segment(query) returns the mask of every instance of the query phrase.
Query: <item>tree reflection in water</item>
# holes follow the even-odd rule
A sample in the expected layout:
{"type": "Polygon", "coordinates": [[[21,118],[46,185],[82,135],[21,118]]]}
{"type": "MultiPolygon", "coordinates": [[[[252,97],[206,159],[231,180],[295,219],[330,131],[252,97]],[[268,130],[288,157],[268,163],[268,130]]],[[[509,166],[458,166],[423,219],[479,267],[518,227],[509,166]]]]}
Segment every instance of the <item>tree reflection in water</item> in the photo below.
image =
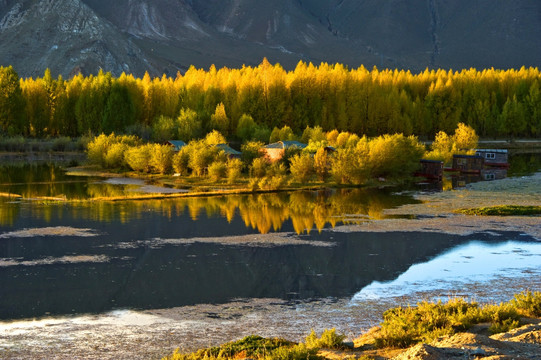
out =
{"type": "MultiPolygon", "coordinates": [[[[327,225],[334,226],[338,223],[359,223],[367,218],[382,218],[384,209],[414,202],[412,198],[407,196],[395,195],[388,191],[365,189],[339,189],[333,190],[286,192],[243,195],[236,195],[182,198],[162,200],[77,202],[65,204],[61,203],[31,203],[21,207],[23,203],[0,200],[0,224],[6,226],[14,224],[21,211],[29,211],[32,218],[48,221],[52,218],[61,218],[64,211],[69,211],[73,219],[126,223],[140,219],[150,210],[170,219],[187,213],[193,221],[197,221],[203,214],[209,217],[224,216],[230,223],[237,213],[246,226],[264,234],[273,231],[278,231],[286,221],[290,220],[295,231],[300,234],[314,229],[321,230],[327,225]]],[[[88,184],[87,191],[94,196],[110,196],[124,190],[118,190],[109,184],[88,184]]]]}

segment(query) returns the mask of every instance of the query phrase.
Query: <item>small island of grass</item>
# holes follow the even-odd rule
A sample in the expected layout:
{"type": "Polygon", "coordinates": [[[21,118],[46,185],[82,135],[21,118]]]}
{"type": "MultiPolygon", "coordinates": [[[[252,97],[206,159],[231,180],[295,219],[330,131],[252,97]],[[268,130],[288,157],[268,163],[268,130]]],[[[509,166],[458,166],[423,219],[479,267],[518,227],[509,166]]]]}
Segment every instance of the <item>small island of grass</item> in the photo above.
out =
{"type": "Polygon", "coordinates": [[[500,206],[481,207],[457,210],[456,212],[467,215],[494,216],[537,216],[541,215],[541,206],[530,206],[508,205],[498,205],[500,206]]]}

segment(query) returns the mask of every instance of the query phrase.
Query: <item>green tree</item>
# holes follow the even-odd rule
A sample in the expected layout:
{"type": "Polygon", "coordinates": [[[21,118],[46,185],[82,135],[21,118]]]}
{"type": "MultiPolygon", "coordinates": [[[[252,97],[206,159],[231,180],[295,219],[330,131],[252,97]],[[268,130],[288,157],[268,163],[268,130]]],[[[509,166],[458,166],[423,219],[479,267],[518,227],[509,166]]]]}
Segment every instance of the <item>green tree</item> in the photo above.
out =
{"type": "Polygon", "coordinates": [[[199,138],[202,136],[203,132],[202,122],[199,117],[197,113],[193,110],[189,109],[181,109],[181,110],[177,118],[178,134],[178,138],[186,142],[190,141],[190,140],[199,138]]]}
{"type": "Polygon", "coordinates": [[[12,66],[6,67],[0,66],[0,129],[11,134],[21,134],[24,130],[24,113],[25,101],[23,97],[18,75],[15,71],[12,66]]]}
{"type": "Polygon", "coordinates": [[[164,115],[160,115],[153,123],[152,128],[152,139],[157,142],[162,143],[169,140],[175,140],[178,135],[178,123],[172,118],[164,115]]]}
{"type": "Polygon", "coordinates": [[[121,132],[135,123],[135,107],[133,101],[127,88],[116,81],[112,84],[106,104],[103,117],[102,128],[106,133],[115,132],[121,132]]]}
{"type": "Polygon", "coordinates": [[[219,103],[216,107],[214,114],[211,115],[210,124],[212,128],[216,130],[225,135],[229,135],[230,121],[226,114],[225,107],[223,103],[219,103]]]}

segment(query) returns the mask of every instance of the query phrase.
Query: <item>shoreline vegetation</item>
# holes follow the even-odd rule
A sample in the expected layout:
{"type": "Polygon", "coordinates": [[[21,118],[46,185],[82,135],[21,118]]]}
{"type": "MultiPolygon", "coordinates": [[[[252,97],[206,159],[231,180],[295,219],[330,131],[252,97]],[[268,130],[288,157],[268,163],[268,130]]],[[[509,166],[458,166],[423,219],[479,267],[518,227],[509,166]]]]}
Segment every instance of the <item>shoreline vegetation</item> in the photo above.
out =
{"type": "MultiPolygon", "coordinates": [[[[336,130],[326,132],[320,127],[306,128],[301,135],[295,135],[288,126],[277,130],[274,140],[279,141],[266,147],[263,142],[248,140],[240,146],[241,151],[228,150],[226,138],[215,129],[201,139],[191,141],[177,149],[168,144],[146,142],[134,135],[101,135],[88,139],[86,146],[87,163],[95,168],[85,168],[95,172],[121,174],[153,181],[172,189],[181,189],[189,191],[164,191],[168,194],[150,194],[124,196],[125,199],[167,198],[205,195],[249,193],[333,187],[385,186],[411,182],[420,166],[420,158],[440,159],[449,164],[453,154],[471,154],[477,145],[478,137],[472,128],[460,123],[452,136],[440,131],[428,150],[415,136],[406,136],[402,134],[384,135],[370,138],[336,130]],[[283,147],[277,149],[268,147],[275,144],[283,147]]],[[[84,168],[72,170],[72,174],[85,175],[84,168]]],[[[0,146],[11,143],[0,141],[0,146]]],[[[108,200],[121,200],[113,197],[108,200]]]]}
{"type": "Polygon", "coordinates": [[[461,298],[453,298],[446,302],[421,302],[413,306],[391,308],[384,312],[382,323],[353,341],[345,342],[346,336],[336,333],[335,329],[323,331],[320,337],[313,331],[307,336],[304,342],[296,343],[277,338],[267,339],[253,335],[240,340],[186,354],[177,351],[161,360],[194,360],[205,359],[209,360],[251,358],[256,360],[285,359],[295,360],[308,359],[398,359],[443,359],[450,355],[457,356],[470,355],[473,350],[477,350],[479,356],[502,355],[518,355],[526,358],[539,352],[539,339],[541,332],[539,326],[527,326],[531,324],[541,324],[541,293],[528,290],[514,295],[513,299],[507,303],[493,304],[481,304],[461,298]],[[507,336],[495,335],[500,333],[512,334],[512,330],[525,325],[529,336],[523,336],[522,342],[527,343],[531,342],[532,346],[523,348],[521,353],[511,346],[514,340],[499,343],[496,339],[505,340],[507,336]],[[460,334],[468,333],[477,335],[474,342],[460,341],[460,334]],[[416,344],[421,344],[421,353],[411,357],[412,350],[416,344]],[[488,350],[483,345],[483,338],[491,342],[492,349],[488,350]],[[402,353],[406,356],[400,357],[402,353]]]}

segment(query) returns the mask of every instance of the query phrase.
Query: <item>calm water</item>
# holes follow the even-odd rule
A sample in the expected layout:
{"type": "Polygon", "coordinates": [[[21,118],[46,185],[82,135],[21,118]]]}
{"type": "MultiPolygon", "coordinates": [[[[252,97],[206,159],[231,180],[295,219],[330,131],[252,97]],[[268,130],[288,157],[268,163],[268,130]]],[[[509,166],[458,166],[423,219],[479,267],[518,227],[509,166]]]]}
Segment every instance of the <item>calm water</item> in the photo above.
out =
{"type": "MultiPolygon", "coordinates": [[[[0,320],[84,313],[101,313],[116,309],[157,309],[209,303],[224,303],[239,298],[271,298],[299,301],[327,298],[351,300],[351,306],[358,306],[366,300],[402,297],[416,293],[439,295],[462,287],[460,281],[489,283],[504,275],[522,278],[538,272],[541,267],[541,244],[533,239],[513,233],[460,236],[420,233],[337,233],[331,228],[344,223],[363,222],[367,217],[380,218],[384,209],[415,202],[412,197],[396,194],[396,189],[370,190],[357,189],[166,200],[94,203],[88,202],[73,203],[51,202],[43,197],[61,197],[71,199],[116,195],[138,190],[138,184],[120,184],[100,179],[69,176],[53,164],[0,167],[0,192],[22,195],[23,199],[0,197],[0,320]],[[270,234],[262,240],[260,234],[270,234]]],[[[517,173],[524,174],[532,168],[524,164],[517,173]]],[[[527,160],[523,163],[537,166],[536,160],[527,160]]]]}

